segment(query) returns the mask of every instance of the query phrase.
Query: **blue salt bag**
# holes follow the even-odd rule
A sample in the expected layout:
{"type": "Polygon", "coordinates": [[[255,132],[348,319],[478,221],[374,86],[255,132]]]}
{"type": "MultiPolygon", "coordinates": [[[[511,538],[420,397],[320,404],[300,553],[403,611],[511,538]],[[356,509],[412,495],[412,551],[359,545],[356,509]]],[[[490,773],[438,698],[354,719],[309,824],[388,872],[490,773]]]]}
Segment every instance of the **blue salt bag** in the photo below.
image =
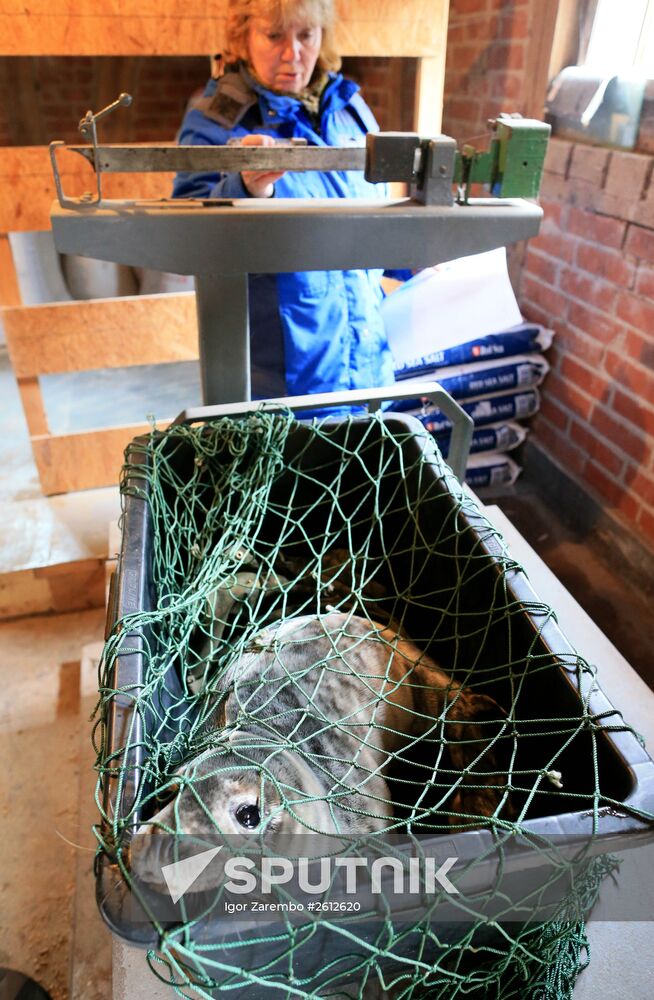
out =
{"type": "MultiPolygon", "coordinates": [[[[507,452],[519,446],[525,439],[528,433],[527,429],[512,421],[474,428],[472,436],[470,450],[470,454],[474,454],[490,452],[507,452]]],[[[435,433],[434,437],[443,456],[447,457],[449,450],[451,432],[435,433]]]]}
{"type": "MultiPolygon", "coordinates": [[[[476,427],[514,419],[521,420],[529,418],[537,412],[540,406],[540,396],[537,388],[531,388],[523,391],[506,394],[492,394],[461,402],[462,409],[471,416],[476,427]]],[[[389,409],[409,413],[417,417],[429,431],[436,434],[450,431],[452,427],[451,421],[439,410],[429,404],[425,404],[419,398],[394,402],[389,409]]]]}
{"type": "Polygon", "coordinates": [[[551,346],[554,335],[553,331],[537,324],[525,323],[502,332],[494,333],[460,344],[436,347],[420,355],[396,364],[395,376],[397,380],[433,374],[440,381],[441,369],[455,365],[463,365],[489,359],[499,359],[544,352],[551,346]]]}
{"type": "Polygon", "coordinates": [[[464,399],[501,391],[507,391],[540,385],[551,367],[540,353],[532,356],[523,355],[501,360],[496,359],[467,365],[445,368],[434,374],[441,386],[455,399],[464,399]]]}
{"type": "Polygon", "coordinates": [[[465,481],[472,489],[477,489],[491,486],[512,485],[516,481],[522,470],[509,455],[498,453],[490,453],[470,457],[466,466],[465,481]]]}

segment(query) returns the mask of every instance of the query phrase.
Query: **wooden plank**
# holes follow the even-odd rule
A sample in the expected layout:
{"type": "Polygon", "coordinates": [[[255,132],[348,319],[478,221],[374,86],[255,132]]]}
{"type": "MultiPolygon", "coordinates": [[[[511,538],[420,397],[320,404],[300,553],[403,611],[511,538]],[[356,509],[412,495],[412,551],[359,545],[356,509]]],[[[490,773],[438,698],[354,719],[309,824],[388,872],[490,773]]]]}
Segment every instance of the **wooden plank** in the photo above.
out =
{"type": "Polygon", "coordinates": [[[38,377],[18,378],[17,383],[22,402],[25,417],[30,436],[49,434],[49,429],[38,377]]]}
{"type": "Polygon", "coordinates": [[[542,120],[549,81],[549,70],[556,28],[559,0],[542,0],[538,5],[532,5],[530,12],[531,19],[526,61],[529,71],[526,75],[526,81],[524,99],[524,117],[542,120]]]}
{"type": "MultiPolygon", "coordinates": [[[[221,51],[224,46],[226,7],[224,0],[209,2],[175,0],[163,5],[152,0],[142,3],[132,0],[120,4],[113,0],[101,3],[97,0],[59,0],[56,5],[40,0],[27,6],[20,0],[4,0],[0,14],[0,55],[165,55],[174,54],[195,55],[221,51]]],[[[336,44],[341,55],[390,55],[423,56],[440,52],[444,41],[439,32],[442,26],[442,10],[448,0],[406,0],[401,6],[391,0],[350,0],[337,25],[336,44]]]]}
{"type": "Polygon", "coordinates": [[[586,55],[592,26],[599,0],[559,0],[557,17],[550,58],[548,75],[550,82],[566,66],[582,64],[586,55]]]}
{"type": "Polygon", "coordinates": [[[415,97],[415,131],[424,136],[436,136],[441,132],[445,58],[437,57],[421,58],[418,63],[415,97]]]}
{"type": "Polygon", "coordinates": [[[29,569],[0,573],[0,621],[14,618],[55,613],[59,614],[103,606],[104,590],[104,565],[101,559],[90,559],[66,564],[64,576],[55,576],[38,569],[29,569]]]}
{"type": "MultiPolygon", "coordinates": [[[[50,228],[50,209],[56,195],[48,148],[40,146],[29,147],[0,147],[0,233],[45,230],[50,228]]],[[[103,195],[108,198],[157,198],[170,196],[174,174],[133,174],[111,175],[103,177],[103,195]]],[[[95,190],[95,178],[92,168],[82,157],[64,153],[59,155],[60,172],[65,193],[73,198],[89,190],[95,190]]]]}
{"type": "Polygon", "coordinates": [[[19,306],[21,302],[20,290],[9,239],[7,234],[0,232],[0,306],[19,306]]]}
{"type": "Polygon", "coordinates": [[[17,378],[94,369],[126,367],[176,361],[194,360],[198,359],[198,339],[194,292],[184,292],[57,303],[11,309],[4,311],[4,324],[14,370],[17,378]]]}
{"type": "Polygon", "coordinates": [[[149,433],[150,425],[144,424],[84,432],[79,434],[39,436],[32,438],[32,448],[43,493],[47,496],[114,485],[118,484],[124,459],[124,450],[133,438],[140,434],[149,433]]]}

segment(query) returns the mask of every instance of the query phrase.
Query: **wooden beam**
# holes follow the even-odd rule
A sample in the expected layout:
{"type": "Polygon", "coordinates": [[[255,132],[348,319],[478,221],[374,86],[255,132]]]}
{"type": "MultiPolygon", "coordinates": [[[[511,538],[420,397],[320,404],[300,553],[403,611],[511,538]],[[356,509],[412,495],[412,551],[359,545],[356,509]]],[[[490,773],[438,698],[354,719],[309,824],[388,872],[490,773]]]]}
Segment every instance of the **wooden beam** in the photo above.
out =
{"type": "MultiPolygon", "coordinates": [[[[28,147],[0,147],[0,233],[46,230],[50,228],[50,210],[56,194],[48,148],[40,146],[28,147]]],[[[170,196],[174,174],[161,174],[114,174],[103,177],[103,195],[107,198],[157,198],[170,196]]],[[[94,190],[95,178],[91,167],[82,157],[69,153],[60,155],[59,160],[64,192],[70,196],[79,196],[88,190],[94,190]]]]}
{"type": "Polygon", "coordinates": [[[30,436],[49,434],[49,428],[38,378],[34,377],[28,378],[17,378],[17,383],[22,402],[24,413],[30,436]]]}
{"type": "Polygon", "coordinates": [[[43,493],[49,495],[102,487],[118,484],[124,459],[124,449],[136,435],[148,433],[151,428],[145,424],[84,432],[79,434],[36,436],[31,439],[33,452],[43,493]]]}
{"type": "MultiPolygon", "coordinates": [[[[172,0],[164,5],[154,0],[124,0],[120,5],[94,0],[60,0],[55,4],[46,0],[35,0],[28,5],[19,0],[4,0],[0,21],[0,55],[176,55],[195,55],[219,52],[224,48],[226,11],[225,0],[172,0]]],[[[441,51],[445,39],[440,36],[443,7],[447,8],[447,0],[406,0],[401,6],[393,0],[349,0],[337,25],[336,48],[343,55],[384,55],[427,56],[441,51]]]]}
{"type": "Polygon", "coordinates": [[[414,127],[415,131],[424,136],[437,136],[441,130],[444,80],[444,59],[437,57],[419,58],[416,83],[415,102],[415,122],[414,127]]]}
{"type": "Polygon", "coordinates": [[[18,280],[9,239],[7,234],[0,232],[0,306],[20,306],[21,298],[18,280]]]}
{"type": "Polygon", "coordinates": [[[194,292],[187,292],[68,302],[8,309],[4,313],[4,324],[14,370],[17,379],[41,375],[106,368],[116,368],[176,361],[194,360],[198,358],[198,339],[194,292]]]}
{"type": "Polygon", "coordinates": [[[526,61],[529,71],[526,75],[526,84],[524,98],[524,116],[528,118],[542,119],[549,82],[549,71],[554,41],[559,4],[559,0],[540,0],[539,4],[532,4],[530,10],[530,30],[526,61]]]}
{"type": "Polygon", "coordinates": [[[593,21],[597,10],[598,0],[559,0],[558,9],[549,65],[548,77],[550,81],[565,67],[581,64],[586,57],[593,21]]]}

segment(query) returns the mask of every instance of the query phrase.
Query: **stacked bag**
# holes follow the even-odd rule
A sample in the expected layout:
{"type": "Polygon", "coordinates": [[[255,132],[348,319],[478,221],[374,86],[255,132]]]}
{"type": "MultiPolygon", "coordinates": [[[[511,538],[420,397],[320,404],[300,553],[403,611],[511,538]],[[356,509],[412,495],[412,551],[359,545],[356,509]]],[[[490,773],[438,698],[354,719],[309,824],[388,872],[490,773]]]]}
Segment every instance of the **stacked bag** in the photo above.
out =
{"type": "MultiPolygon", "coordinates": [[[[405,384],[437,380],[475,421],[465,481],[473,488],[515,483],[521,469],[508,453],[523,442],[528,431],[522,424],[540,409],[539,387],[550,368],[542,353],[550,347],[554,332],[536,324],[523,322],[509,280],[503,248],[423,270],[386,298],[382,311],[395,363],[396,380],[405,384]]],[[[444,456],[448,451],[452,424],[440,410],[418,397],[391,404],[391,409],[413,413],[435,437],[444,456]]]]}

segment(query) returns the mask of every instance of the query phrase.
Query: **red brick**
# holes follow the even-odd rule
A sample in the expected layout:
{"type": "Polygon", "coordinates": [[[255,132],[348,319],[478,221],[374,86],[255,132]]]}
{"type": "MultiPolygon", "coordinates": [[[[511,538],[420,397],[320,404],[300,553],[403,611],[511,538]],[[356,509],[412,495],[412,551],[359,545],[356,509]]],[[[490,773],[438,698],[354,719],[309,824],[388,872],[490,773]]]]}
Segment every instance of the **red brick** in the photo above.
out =
{"type": "MultiPolygon", "coordinates": [[[[468,36],[466,25],[461,23],[449,25],[447,36],[447,55],[449,60],[452,55],[457,43],[465,42],[468,36]]],[[[352,73],[348,66],[348,76],[351,77],[352,73]]]]}
{"type": "Polygon", "coordinates": [[[524,81],[521,74],[513,73],[495,74],[492,80],[491,93],[493,97],[503,98],[507,100],[518,100],[523,96],[524,90],[524,81]]]}
{"type": "Polygon", "coordinates": [[[616,453],[586,427],[577,421],[572,420],[569,433],[571,440],[580,448],[587,457],[592,459],[616,478],[620,475],[625,464],[624,456],[616,453]]]}
{"type": "Polygon", "coordinates": [[[552,138],[549,142],[545,160],[545,170],[566,177],[568,172],[573,148],[571,143],[561,139],[552,138]]]}
{"type": "Polygon", "coordinates": [[[488,8],[488,0],[456,0],[456,2],[453,6],[455,10],[451,16],[459,16],[486,11],[488,8]]]}
{"type": "Polygon", "coordinates": [[[608,165],[610,153],[606,148],[580,144],[574,147],[569,168],[569,177],[578,179],[592,183],[597,188],[602,188],[608,165]]]}
{"type": "Polygon", "coordinates": [[[647,543],[651,546],[654,541],[654,515],[649,511],[642,509],[638,518],[638,526],[646,537],[647,543]]]}
{"type": "Polygon", "coordinates": [[[526,321],[540,324],[546,327],[550,326],[550,317],[546,312],[534,304],[524,301],[521,292],[518,296],[518,300],[521,312],[526,321]]]}
{"type": "MultiPolygon", "coordinates": [[[[474,17],[456,23],[457,34],[455,38],[458,43],[481,40],[488,43],[497,38],[499,20],[496,14],[481,14],[474,17]]],[[[448,31],[448,43],[447,50],[449,59],[452,36],[452,26],[448,31]]]]}
{"type": "Polygon", "coordinates": [[[524,42],[498,42],[493,45],[488,54],[488,62],[487,64],[489,69],[516,70],[523,70],[525,63],[525,46],[524,42]]]}
{"type": "Polygon", "coordinates": [[[632,285],[635,272],[635,268],[630,262],[626,261],[620,252],[609,250],[584,242],[577,243],[576,261],[577,265],[589,273],[608,279],[617,286],[628,288],[632,285]]]}
{"type": "Polygon", "coordinates": [[[648,197],[638,203],[636,214],[632,215],[632,220],[641,228],[654,229],[654,186],[650,186],[648,197]]]}
{"type": "Polygon", "coordinates": [[[593,407],[593,400],[582,392],[573,384],[565,380],[555,372],[551,371],[542,391],[542,400],[555,399],[560,407],[566,409],[586,421],[589,420],[593,407]]]}
{"type": "Polygon", "coordinates": [[[609,412],[605,405],[599,403],[594,408],[591,420],[591,426],[624,453],[638,462],[642,461],[647,452],[647,445],[644,438],[627,428],[624,423],[615,419],[609,412]]]}
{"type": "Polygon", "coordinates": [[[565,324],[559,324],[556,330],[556,341],[562,349],[568,352],[592,368],[598,369],[603,358],[605,347],[594,338],[576,329],[565,324]]]}
{"type": "Polygon", "coordinates": [[[564,262],[570,263],[574,255],[575,245],[574,240],[570,239],[564,234],[560,232],[556,226],[547,224],[546,218],[541,226],[541,230],[538,236],[533,238],[529,241],[529,245],[547,254],[564,262]]]}
{"type": "Polygon", "coordinates": [[[568,215],[568,228],[570,232],[590,241],[599,243],[605,246],[621,249],[627,224],[619,220],[596,215],[591,212],[572,206],[568,215]]]}
{"type": "MultiPolygon", "coordinates": [[[[642,506],[638,500],[631,492],[623,492],[615,504],[616,508],[630,521],[635,523],[639,512],[642,506]]],[[[631,467],[628,463],[623,478],[629,484],[629,471],[631,467]]]]}
{"type": "Polygon", "coordinates": [[[611,351],[606,354],[605,365],[606,369],[610,375],[637,396],[646,401],[651,402],[654,398],[654,373],[611,351]]]}
{"type": "Polygon", "coordinates": [[[635,494],[649,507],[654,507],[654,479],[639,469],[637,469],[629,482],[635,494]]]}
{"type": "Polygon", "coordinates": [[[501,16],[499,24],[499,36],[505,39],[520,40],[529,38],[529,12],[523,8],[504,13],[501,16]]]}
{"type": "Polygon", "coordinates": [[[640,219],[640,205],[645,203],[635,202],[628,192],[618,195],[608,193],[604,191],[597,192],[590,206],[598,215],[610,216],[620,220],[631,222],[636,218],[640,219]]]}
{"type": "Polygon", "coordinates": [[[563,377],[597,400],[608,400],[611,384],[602,374],[578,361],[567,352],[562,352],[560,368],[563,377]]]}
{"type": "Polygon", "coordinates": [[[654,230],[632,225],[630,224],[625,245],[625,252],[649,262],[654,262],[654,230]]]}
{"type": "Polygon", "coordinates": [[[640,331],[628,331],[626,336],[625,343],[626,350],[629,356],[638,362],[651,370],[654,370],[654,327],[651,332],[652,333],[643,335],[640,331]]]}
{"type": "Polygon", "coordinates": [[[567,429],[569,422],[569,414],[554,400],[545,395],[541,400],[540,414],[559,430],[564,431],[567,429]]]}
{"type": "Polygon", "coordinates": [[[540,252],[533,246],[529,244],[525,262],[525,273],[530,274],[551,285],[555,285],[557,280],[557,274],[559,263],[556,259],[540,252]]]}
{"type": "Polygon", "coordinates": [[[573,474],[580,475],[583,469],[585,461],[583,453],[571,442],[567,436],[559,432],[542,418],[540,413],[532,426],[532,436],[545,446],[546,450],[558,461],[560,465],[573,474]]]}
{"type": "Polygon", "coordinates": [[[545,172],[542,179],[539,200],[542,206],[544,199],[547,199],[551,202],[559,203],[563,207],[568,204],[574,203],[574,199],[571,196],[570,181],[561,175],[553,173],[545,172]]]}
{"type": "Polygon", "coordinates": [[[521,295],[547,312],[550,318],[550,322],[554,322],[557,318],[564,317],[567,309],[567,302],[564,296],[555,290],[552,286],[548,285],[529,275],[524,275],[521,285],[521,295]]]}
{"type": "Polygon", "coordinates": [[[632,425],[651,437],[654,437],[654,408],[647,406],[643,400],[638,399],[616,387],[614,394],[613,406],[615,411],[632,425]]]}
{"type": "Polygon", "coordinates": [[[486,65],[487,50],[483,39],[477,42],[457,45],[454,49],[453,56],[456,65],[459,70],[469,72],[475,68],[479,69],[478,63],[483,60],[483,69],[486,65]]]}
{"type": "MultiPolygon", "coordinates": [[[[489,120],[497,118],[499,114],[509,110],[505,101],[498,99],[484,101],[481,106],[482,120],[485,124],[489,120]]],[[[484,78],[483,84],[485,93],[487,91],[488,83],[487,78],[484,78]]],[[[484,127],[487,132],[487,124],[484,127]]],[[[513,105],[512,110],[516,110],[513,105]]]]}
{"type": "Polygon", "coordinates": [[[542,226],[546,231],[550,231],[554,227],[563,232],[565,216],[565,205],[558,201],[549,199],[541,196],[540,201],[540,205],[543,210],[544,216],[542,226]]]}
{"type": "Polygon", "coordinates": [[[568,313],[568,322],[604,345],[616,345],[623,332],[623,328],[611,318],[606,316],[599,312],[590,309],[575,302],[570,302],[568,313]]]}
{"type": "Polygon", "coordinates": [[[451,98],[446,101],[444,107],[444,114],[449,118],[451,117],[465,120],[465,116],[469,113],[470,103],[466,98],[456,97],[458,98],[451,98]]]}
{"type": "Polygon", "coordinates": [[[654,267],[649,267],[643,264],[638,267],[636,277],[635,290],[637,294],[649,298],[654,299],[654,267]]]}
{"type": "Polygon", "coordinates": [[[624,490],[622,486],[604,472],[605,471],[593,462],[589,461],[586,466],[584,472],[584,477],[587,483],[599,494],[613,505],[617,505],[624,490]]]}
{"type": "Polygon", "coordinates": [[[619,196],[630,195],[633,202],[639,199],[645,185],[651,162],[651,158],[642,154],[617,151],[613,151],[611,158],[605,188],[608,193],[619,196]]]}
{"type": "Polygon", "coordinates": [[[560,285],[563,291],[576,299],[590,304],[595,308],[608,313],[612,312],[617,299],[618,291],[615,287],[601,278],[592,278],[581,272],[566,267],[562,273],[560,285]]]}

